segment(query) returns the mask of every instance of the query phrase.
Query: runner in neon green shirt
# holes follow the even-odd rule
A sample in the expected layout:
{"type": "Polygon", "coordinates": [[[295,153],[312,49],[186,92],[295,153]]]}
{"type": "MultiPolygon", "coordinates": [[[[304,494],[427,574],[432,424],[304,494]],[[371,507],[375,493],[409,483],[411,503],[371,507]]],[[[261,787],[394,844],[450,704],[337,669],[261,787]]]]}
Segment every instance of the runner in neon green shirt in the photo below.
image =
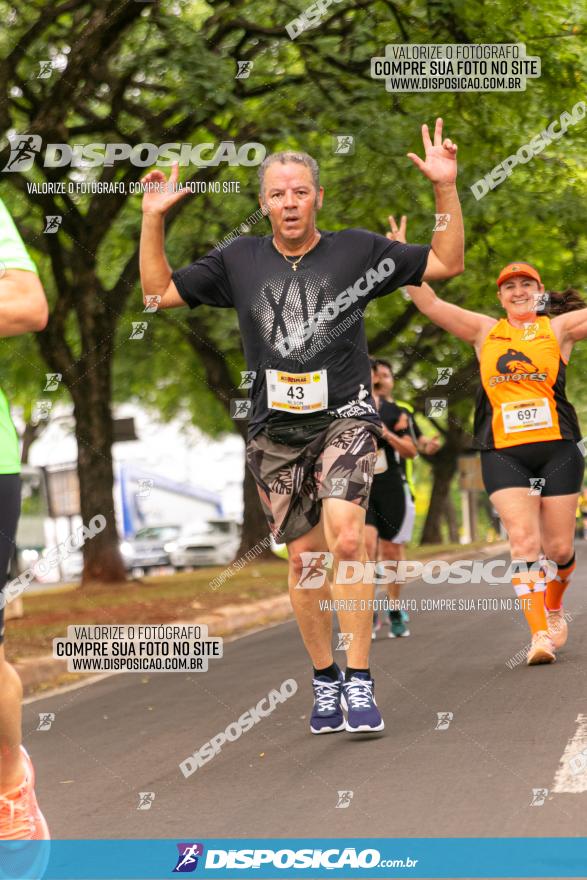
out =
{"type": "MultiPolygon", "coordinates": [[[[15,579],[5,591],[9,563],[14,549],[14,541],[20,510],[20,460],[18,440],[4,392],[0,393],[0,840],[37,840],[50,839],[47,824],[38,806],[34,789],[34,769],[30,758],[21,743],[22,687],[15,669],[6,660],[3,642],[4,630],[4,609],[6,602],[23,591],[30,579],[23,576],[15,579]]],[[[8,211],[0,199],[0,337],[8,337],[44,328],[47,320],[47,302],[35,265],[30,258],[8,211]]],[[[24,859],[22,866],[28,875],[41,876],[44,872],[44,853],[38,849],[30,852],[19,850],[24,859]]]]}
{"type": "MultiPolygon", "coordinates": [[[[0,280],[5,276],[6,270],[15,269],[25,270],[37,274],[37,269],[27,252],[24,244],[9,213],[0,198],[0,280]]],[[[20,473],[20,459],[18,438],[11,419],[7,399],[0,388],[0,474],[11,474],[20,473]]],[[[0,336],[4,334],[0,328],[0,336]]]]}

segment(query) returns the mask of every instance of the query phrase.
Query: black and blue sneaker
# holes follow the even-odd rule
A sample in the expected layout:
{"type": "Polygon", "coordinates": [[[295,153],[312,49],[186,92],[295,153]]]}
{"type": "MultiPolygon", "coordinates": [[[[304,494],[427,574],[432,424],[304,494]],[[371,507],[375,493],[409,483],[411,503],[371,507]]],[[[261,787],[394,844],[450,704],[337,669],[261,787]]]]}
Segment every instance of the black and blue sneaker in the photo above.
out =
{"type": "Polygon", "coordinates": [[[313,678],[314,702],[310,722],[310,729],[313,734],[325,734],[345,730],[345,721],[341,705],[342,692],[344,677],[340,669],[337,666],[339,678],[336,682],[327,676],[321,675],[313,678]]]}
{"type": "Polygon", "coordinates": [[[346,730],[350,732],[371,732],[382,731],[385,726],[374,697],[374,682],[366,672],[355,672],[349,681],[343,682],[342,687],[343,692],[342,703],[347,712],[346,730]]]}

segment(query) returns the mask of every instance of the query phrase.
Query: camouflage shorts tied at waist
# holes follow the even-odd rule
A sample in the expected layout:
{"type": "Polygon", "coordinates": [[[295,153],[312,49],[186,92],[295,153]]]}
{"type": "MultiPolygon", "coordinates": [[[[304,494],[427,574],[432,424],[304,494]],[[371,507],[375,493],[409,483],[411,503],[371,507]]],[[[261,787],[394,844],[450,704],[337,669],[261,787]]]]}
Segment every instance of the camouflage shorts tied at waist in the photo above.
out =
{"type": "Polygon", "coordinates": [[[336,419],[325,430],[304,447],[293,447],[271,441],[263,431],[249,442],[246,449],[247,462],[256,482],[262,506],[273,536],[278,543],[286,543],[300,537],[319,523],[323,498],[341,498],[367,509],[377,452],[376,438],[380,436],[381,428],[362,419],[336,419]]]}

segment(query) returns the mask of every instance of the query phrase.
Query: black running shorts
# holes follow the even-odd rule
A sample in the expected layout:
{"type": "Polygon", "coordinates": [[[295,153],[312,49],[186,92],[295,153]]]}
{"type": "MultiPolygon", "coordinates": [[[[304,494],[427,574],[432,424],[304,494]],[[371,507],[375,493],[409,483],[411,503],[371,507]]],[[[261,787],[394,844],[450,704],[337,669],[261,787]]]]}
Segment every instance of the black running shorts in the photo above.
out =
{"type": "Polygon", "coordinates": [[[388,472],[375,476],[371,490],[366,518],[366,525],[374,526],[377,530],[379,537],[384,540],[393,541],[400,531],[406,515],[406,497],[402,478],[399,469],[395,469],[388,477],[388,472]]]}
{"type": "Polygon", "coordinates": [[[534,489],[534,493],[546,497],[574,494],[581,491],[585,465],[584,458],[576,443],[570,440],[553,440],[528,443],[502,449],[494,449],[481,452],[481,462],[483,479],[486,489],[489,494],[501,489],[515,487],[534,489]]]}
{"type": "Polygon", "coordinates": [[[15,545],[14,542],[20,511],[20,474],[0,474],[0,645],[4,639],[4,597],[1,593],[6,585],[8,578],[8,571],[15,545]]]}

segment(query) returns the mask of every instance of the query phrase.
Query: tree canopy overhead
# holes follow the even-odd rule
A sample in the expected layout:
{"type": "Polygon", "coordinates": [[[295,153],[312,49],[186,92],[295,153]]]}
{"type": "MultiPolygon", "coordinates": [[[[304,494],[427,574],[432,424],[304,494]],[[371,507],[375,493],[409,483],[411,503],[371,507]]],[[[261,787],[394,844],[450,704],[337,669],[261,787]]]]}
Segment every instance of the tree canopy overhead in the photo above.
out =
{"type": "MultiPolygon", "coordinates": [[[[267,0],[166,0],[134,3],[30,0],[10,3],[0,1],[0,14],[7,25],[0,33],[0,159],[4,167],[9,157],[8,135],[17,132],[41,136],[44,144],[102,144],[259,142],[269,151],[287,148],[308,150],[319,161],[326,197],[318,225],[329,230],[357,225],[385,233],[387,215],[408,214],[409,241],[429,242],[434,224],[433,193],[405,155],[421,148],[420,125],[442,115],[447,134],[459,144],[459,185],[466,225],[466,272],[442,287],[443,295],[468,307],[498,315],[494,281],[501,266],[513,259],[526,259],[540,268],[547,288],[584,287],[586,262],[585,201],[587,178],[583,157],[586,121],[579,121],[479,201],[472,195],[471,186],[582,100],[586,94],[585,11],[583,5],[498,0],[490,5],[452,0],[349,0],[331,5],[318,26],[290,40],[285,25],[306,10],[306,0],[276,4],[267,0]],[[370,78],[370,59],[391,43],[458,43],[525,43],[527,54],[541,57],[543,72],[520,93],[388,93],[383,81],[370,78]],[[333,142],[337,135],[352,135],[355,149],[349,154],[335,153],[333,142]],[[251,62],[249,76],[237,78],[238,62],[251,62]],[[49,76],[39,75],[46,60],[51,61],[49,76]]],[[[140,196],[122,193],[85,195],[31,193],[29,184],[90,180],[131,184],[148,171],[126,161],[106,167],[45,167],[37,160],[29,171],[1,174],[0,189],[38,263],[51,305],[51,320],[36,345],[29,337],[2,342],[3,387],[10,398],[26,407],[42,387],[46,372],[60,372],[75,409],[84,519],[112,510],[110,402],[134,397],[168,417],[183,411],[211,435],[243,427],[230,421],[227,408],[244,365],[235,314],[203,308],[166,315],[145,315],[139,295],[137,254],[140,225],[140,196]],[[132,321],[149,323],[143,339],[130,339],[132,321]],[[43,232],[48,215],[62,216],[58,233],[43,232]]],[[[404,385],[421,401],[441,364],[454,366],[457,380],[450,388],[454,426],[469,434],[475,382],[468,348],[425,322],[399,293],[372,304],[367,313],[368,335],[375,353],[390,356],[404,385]]],[[[257,176],[255,167],[190,167],[182,168],[182,179],[238,181],[241,192],[196,194],[178,205],[168,217],[168,257],[174,268],[192,261],[245,221],[257,208],[257,176]]],[[[88,577],[121,577],[113,525],[89,544],[86,561],[88,577]]],[[[568,387],[581,415],[587,414],[581,391],[587,356],[580,345],[574,352],[568,387]]],[[[268,220],[262,219],[247,234],[268,234],[268,220]]]]}

